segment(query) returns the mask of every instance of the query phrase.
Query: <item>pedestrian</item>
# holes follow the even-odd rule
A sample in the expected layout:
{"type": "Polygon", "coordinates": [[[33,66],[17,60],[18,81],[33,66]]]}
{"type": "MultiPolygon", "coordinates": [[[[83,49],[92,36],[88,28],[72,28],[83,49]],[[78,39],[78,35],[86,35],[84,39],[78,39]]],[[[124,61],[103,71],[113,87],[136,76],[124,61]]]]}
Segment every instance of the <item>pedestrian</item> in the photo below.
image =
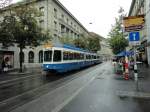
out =
{"type": "Polygon", "coordinates": [[[124,73],[125,71],[125,66],[126,62],[124,56],[122,59],[123,71],[124,73]]]}
{"type": "Polygon", "coordinates": [[[2,70],[2,72],[4,72],[5,64],[5,60],[3,59],[1,64],[2,70]]]}
{"type": "Polygon", "coordinates": [[[134,70],[134,60],[135,59],[131,58],[130,63],[130,69],[133,70],[134,70]]]}
{"type": "Polygon", "coordinates": [[[9,59],[7,56],[4,60],[3,58],[2,64],[1,67],[2,65],[2,70],[3,72],[7,72],[8,70],[8,66],[7,62],[9,59]]]}

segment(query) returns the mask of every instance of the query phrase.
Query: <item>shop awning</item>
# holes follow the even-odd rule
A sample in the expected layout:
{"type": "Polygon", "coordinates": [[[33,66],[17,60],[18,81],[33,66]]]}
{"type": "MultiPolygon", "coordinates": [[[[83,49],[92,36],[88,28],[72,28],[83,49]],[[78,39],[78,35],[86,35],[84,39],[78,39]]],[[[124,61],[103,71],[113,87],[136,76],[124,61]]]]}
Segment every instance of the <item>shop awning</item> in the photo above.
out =
{"type": "Polygon", "coordinates": [[[134,55],[134,51],[123,51],[119,53],[115,56],[121,56],[119,57],[124,56],[130,56],[134,55]]]}

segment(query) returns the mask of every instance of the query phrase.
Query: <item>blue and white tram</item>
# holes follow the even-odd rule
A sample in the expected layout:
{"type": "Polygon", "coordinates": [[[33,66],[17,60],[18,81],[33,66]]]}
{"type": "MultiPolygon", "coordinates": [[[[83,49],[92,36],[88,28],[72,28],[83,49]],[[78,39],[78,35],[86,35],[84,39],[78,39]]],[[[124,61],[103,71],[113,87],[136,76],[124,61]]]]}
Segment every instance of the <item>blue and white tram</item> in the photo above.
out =
{"type": "Polygon", "coordinates": [[[101,62],[100,56],[99,56],[95,53],[90,53],[86,51],[79,48],[74,47],[66,45],[61,46],[63,47],[54,47],[44,48],[43,53],[44,51],[43,62],[43,70],[46,71],[58,72],[60,73],[69,71],[82,68],[88,66],[95,64],[97,64],[101,62]]]}

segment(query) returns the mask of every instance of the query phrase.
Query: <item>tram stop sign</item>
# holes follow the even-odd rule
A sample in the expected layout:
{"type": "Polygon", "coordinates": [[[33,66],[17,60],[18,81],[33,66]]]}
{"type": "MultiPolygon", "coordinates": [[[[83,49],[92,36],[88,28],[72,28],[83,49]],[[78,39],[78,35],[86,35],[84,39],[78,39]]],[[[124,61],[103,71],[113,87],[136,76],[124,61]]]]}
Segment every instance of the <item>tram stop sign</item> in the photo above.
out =
{"type": "Polygon", "coordinates": [[[129,41],[130,45],[139,45],[140,43],[140,33],[138,32],[130,32],[129,35],[129,41]]]}

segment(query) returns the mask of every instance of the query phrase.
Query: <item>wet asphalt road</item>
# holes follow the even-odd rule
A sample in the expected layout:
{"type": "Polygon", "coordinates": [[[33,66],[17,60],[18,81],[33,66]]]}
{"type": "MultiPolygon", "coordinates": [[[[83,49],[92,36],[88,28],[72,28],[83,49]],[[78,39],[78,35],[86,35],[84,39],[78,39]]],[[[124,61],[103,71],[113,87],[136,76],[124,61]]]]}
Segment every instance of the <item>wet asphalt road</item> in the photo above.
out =
{"type": "MultiPolygon", "coordinates": [[[[86,69],[76,72],[72,72],[67,74],[55,75],[51,75],[48,77],[43,76],[40,74],[28,74],[33,76],[24,79],[2,84],[0,86],[0,92],[2,96],[0,103],[0,112],[10,112],[8,111],[15,112],[54,112],[50,110],[58,110],[56,112],[150,112],[150,99],[137,98],[127,97],[120,97],[115,93],[120,90],[125,91],[135,91],[135,85],[133,80],[126,81],[120,78],[113,73],[113,69],[110,63],[111,62],[107,62],[96,66],[90,67],[86,69]],[[95,74],[96,77],[89,84],[88,82],[95,74]],[[82,85],[82,81],[83,83],[87,82],[88,84],[82,85]],[[79,89],[79,92],[73,91],[79,89]],[[1,93],[1,89],[3,92],[5,93],[1,93]],[[56,108],[53,107],[56,106],[56,108]]],[[[139,81],[140,85],[146,81],[144,80],[139,81]]],[[[150,90],[148,85],[148,89],[150,90]]],[[[148,79],[148,77],[145,78],[148,79]]]]}
{"type": "MultiPolygon", "coordinates": [[[[59,111],[60,112],[150,112],[150,98],[144,99],[146,98],[136,98],[131,96],[125,97],[119,97],[117,93],[117,91],[128,91],[126,92],[135,91],[136,93],[135,86],[135,82],[132,80],[125,80],[121,78],[121,77],[114,74],[113,69],[110,63],[107,63],[107,67],[104,72],[96,77],[95,80],[86,87],[70,102],[59,111]]],[[[145,79],[139,79],[139,88],[142,88],[142,84],[144,83],[145,79]]],[[[146,91],[150,90],[148,86],[146,91]]],[[[140,89],[141,92],[144,90],[140,89]]],[[[148,79],[147,77],[146,80],[148,79]]]]}
{"type": "MultiPolygon", "coordinates": [[[[1,75],[0,82],[0,112],[7,112],[15,108],[37,98],[42,95],[47,93],[52,90],[60,86],[64,83],[72,80],[79,77],[84,74],[77,73],[80,72],[80,71],[74,71],[72,72],[71,72],[63,74],[51,74],[47,76],[40,74],[42,73],[26,74],[20,75],[19,73],[18,75],[12,74],[5,74],[1,75]],[[5,76],[2,75],[7,75],[7,77],[5,76]],[[76,72],[76,75],[73,74],[75,74],[76,72]]],[[[92,67],[91,67],[87,69],[92,69],[92,67]]],[[[86,69],[82,69],[84,70],[80,70],[83,71],[86,69]]]]}

